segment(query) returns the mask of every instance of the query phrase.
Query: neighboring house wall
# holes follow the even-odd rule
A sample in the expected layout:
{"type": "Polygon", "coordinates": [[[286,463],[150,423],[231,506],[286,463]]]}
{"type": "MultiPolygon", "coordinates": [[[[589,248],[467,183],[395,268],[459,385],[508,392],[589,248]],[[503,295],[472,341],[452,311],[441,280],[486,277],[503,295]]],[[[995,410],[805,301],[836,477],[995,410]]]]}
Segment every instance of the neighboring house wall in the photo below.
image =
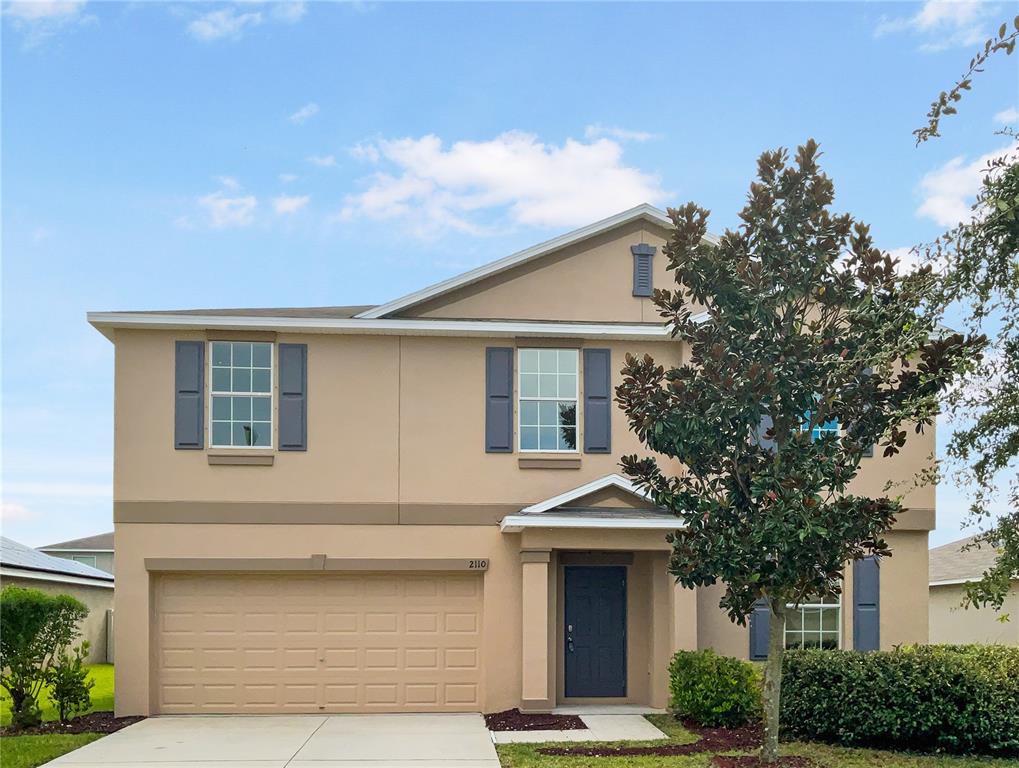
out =
{"type": "Polygon", "coordinates": [[[87,640],[90,646],[87,663],[107,663],[107,629],[108,621],[107,612],[113,608],[114,598],[114,589],[74,584],[67,584],[50,581],[4,576],[3,586],[16,586],[38,590],[50,594],[64,594],[72,596],[88,607],[89,613],[81,625],[82,639],[87,640]]]}
{"type": "Polygon", "coordinates": [[[1013,582],[1001,611],[996,611],[988,607],[978,609],[961,607],[965,592],[963,584],[930,586],[929,613],[930,642],[959,644],[976,643],[1019,645],[1019,580],[1013,582]],[[1009,616],[1009,621],[999,621],[1005,615],[1009,616]]]}
{"type": "Polygon", "coordinates": [[[39,550],[55,557],[81,562],[109,573],[114,573],[114,553],[110,552],[73,552],[45,549],[39,550]]]}

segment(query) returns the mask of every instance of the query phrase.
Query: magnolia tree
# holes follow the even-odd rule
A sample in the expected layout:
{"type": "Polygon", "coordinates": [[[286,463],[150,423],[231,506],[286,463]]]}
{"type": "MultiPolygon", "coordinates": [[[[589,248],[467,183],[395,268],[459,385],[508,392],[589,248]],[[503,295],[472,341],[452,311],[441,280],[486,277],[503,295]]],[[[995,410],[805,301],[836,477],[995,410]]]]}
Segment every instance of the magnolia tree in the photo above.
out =
{"type": "Polygon", "coordinates": [[[894,524],[899,500],[855,495],[849,490],[864,453],[880,442],[885,457],[895,455],[907,440],[907,428],[921,433],[937,413],[938,396],[975,349],[975,341],[940,333],[920,310],[933,287],[929,267],[901,275],[893,258],[873,246],[867,227],[849,216],[832,214],[833,184],[818,168],[818,145],[812,140],[798,150],[792,163],[784,150],[763,153],[737,231],[727,231],[716,243],[707,239],[708,212],[692,203],[669,211],[674,227],[664,252],[678,288],[655,291],[653,300],[677,340],[685,346],[687,363],[670,369],[650,358],[628,356],[616,396],[637,436],[657,457],[623,456],[623,470],[683,522],[673,537],[669,570],[685,588],[724,583],[720,605],[735,623],[745,624],[757,601],[764,599],[770,608],[769,655],[765,673],[765,762],[777,760],[779,699],[786,610],[811,596],[840,594],[845,563],[868,556],[891,555],[881,535],[894,524]]]}

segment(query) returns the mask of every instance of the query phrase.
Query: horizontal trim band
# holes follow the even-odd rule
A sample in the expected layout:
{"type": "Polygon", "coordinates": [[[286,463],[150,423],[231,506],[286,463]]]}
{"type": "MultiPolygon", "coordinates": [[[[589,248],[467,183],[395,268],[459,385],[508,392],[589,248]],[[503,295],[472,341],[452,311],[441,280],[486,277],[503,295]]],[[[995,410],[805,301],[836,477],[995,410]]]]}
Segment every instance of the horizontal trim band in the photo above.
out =
{"type": "Polygon", "coordinates": [[[332,558],[319,554],[301,558],[225,557],[163,558],[144,558],[145,570],[152,572],[210,571],[270,572],[291,571],[295,572],[402,571],[459,571],[482,572],[488,569],[489,560],[487,556],[470,559],[462,558],[332,558]]]}
{"type": "Polygon", "coordinates": [[[514,504],[440,504],[436,503],[410,504],[359,502],[237,502],[213,501],[115,501],[113,507],[114,521],[118,523],[221,524],[267,524],[424,525],[497,525],[505,516],[518,512],[526,502],[514,504]]]}

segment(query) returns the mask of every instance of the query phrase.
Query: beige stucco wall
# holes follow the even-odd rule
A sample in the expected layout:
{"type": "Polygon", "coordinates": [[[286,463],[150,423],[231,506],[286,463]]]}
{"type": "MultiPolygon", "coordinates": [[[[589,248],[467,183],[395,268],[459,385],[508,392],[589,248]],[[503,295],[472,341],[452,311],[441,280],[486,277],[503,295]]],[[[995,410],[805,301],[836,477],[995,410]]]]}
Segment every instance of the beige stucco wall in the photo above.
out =
{"type": "Polygon", "coordinates": [[[964,585],[930,586],[929,619],[930,642],[958,644],[977,643],[1019,645],[1019,581],[1014,581],[1001,610],[996,611],[989,607],[979,609],[961,607],[964,594],[964,585]],[[1006,615],[1010,617],[1008,621],[999,620],[1006,615]]]}
{"type": "Polygon", "coordinates": [[[89,615],[80,623],[81,639],[88,641],[90,645],[87,663],[107,663],[107,611],[114,607],[114,589],[75,584],[65,584],[47,581],[14,577],[4,577],[0,586],[16,586],[40,590],[48,594],[64,594],[72,596],[84,604],[89,610],[89,615]]]}
{"type": "MultiPolygon", "coordinates": [[[[901,643],[928,643],[927,601],[927,573],[928,531],[895,531],[884,534],[893,555],[880,562],[880,644],[885,651],[901,643]]],[[[749,630],[730,621],[728,615],[718,607],[725,588],[719,584],[697,590],[697,636],[699,648],[711,648],[724,655],[747,658],[749,654],[749,630]]],[[[847,565],[843,587],[841,621],[841,648],[853,648],[853,592],[852,567],[847,565]]]]}

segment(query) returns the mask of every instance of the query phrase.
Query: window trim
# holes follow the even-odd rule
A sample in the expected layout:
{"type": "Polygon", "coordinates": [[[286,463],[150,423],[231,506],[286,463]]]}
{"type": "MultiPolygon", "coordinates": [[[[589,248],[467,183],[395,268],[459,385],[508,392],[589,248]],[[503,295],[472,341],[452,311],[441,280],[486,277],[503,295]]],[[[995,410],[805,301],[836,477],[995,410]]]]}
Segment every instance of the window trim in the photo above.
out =
{"type": "MultiPolygon", "coordinates": [[[[273,341],[240,339],[209,339],[207,343],[206,355],[207,397],[208,416],[207,420],[208,438],[207,442],[208,450],[223,451],[274,451],[277,425],[276,400],[276,391],[277,343],[273,341]],[[246,393],[216,392],[213,387],[213,364],[212,345],[216,343],[247,343],[252,344],[261,343],[270,345],[270,365],[269,369],[270,381],[269,397],[270,401],[270,429],[269,444],[265,446],[256,446],[218,445],[213,442],[213,394],[223,396],[238,395],[242,396],[246,393]]],[[[265,397],[265,393],[248,392],[249,396],[265,397]]]]}
{"type": "Polygon", "coordinates": [[[555,454],[563,456],[580,455],[582,414],[581,413],[581,398],[582,356],[578,347],[524,347],[516,347],[515,364],[515,384],[516,396],[514,406],[514,428],[518,453],[531,454],[555,454]],[[569,398],[535,396],[525,398],[522,393],[522,369],[520,362],[521,353],[531,351],[539,352],[544,351],[571,352],[576,355],[575,394],[573,399],[576,410],[575,445],[574,449],[544,449],[540,448],[526,449],[522,447],[521,434],[522,400],[549,401],[560,402],[569,398]]]}
{"type": "MultiPolygon", "coordinates": [[[[805,608],[811,609],[815,608],[832,610],[837,609],[837,645],[835,649],[826,649],[820,646],[820,650],[841,650],[843,646],[843,625],[844,595],[839,595],[836,603],[804,602],[798,605],[786,604],[787,616],[784,631],[783,640],[784,648],[788,649],[787,638],[792,634],[798,634],[801,642],[800,648],[804,648],[803,642],[805,630],[802,629],[802,612],[801,615],[801,630],[790,632],[787,613],[794,611],[801,611],[805,608]]],[[[815,634],[820,634],[822,642],[826,630],[820,630],[815,634]]],[[[816,633],[810,630],[811,635],[816,633]]]]}
{"type": "Polygon", "coordinates": [[[97,569],[97,556],[94,554],[71,554],[69,559],[77,563],[83,564],[97,569]],[[85,562],[80,558],[86,558],[91,560],[91,562],[85,562]]]}

